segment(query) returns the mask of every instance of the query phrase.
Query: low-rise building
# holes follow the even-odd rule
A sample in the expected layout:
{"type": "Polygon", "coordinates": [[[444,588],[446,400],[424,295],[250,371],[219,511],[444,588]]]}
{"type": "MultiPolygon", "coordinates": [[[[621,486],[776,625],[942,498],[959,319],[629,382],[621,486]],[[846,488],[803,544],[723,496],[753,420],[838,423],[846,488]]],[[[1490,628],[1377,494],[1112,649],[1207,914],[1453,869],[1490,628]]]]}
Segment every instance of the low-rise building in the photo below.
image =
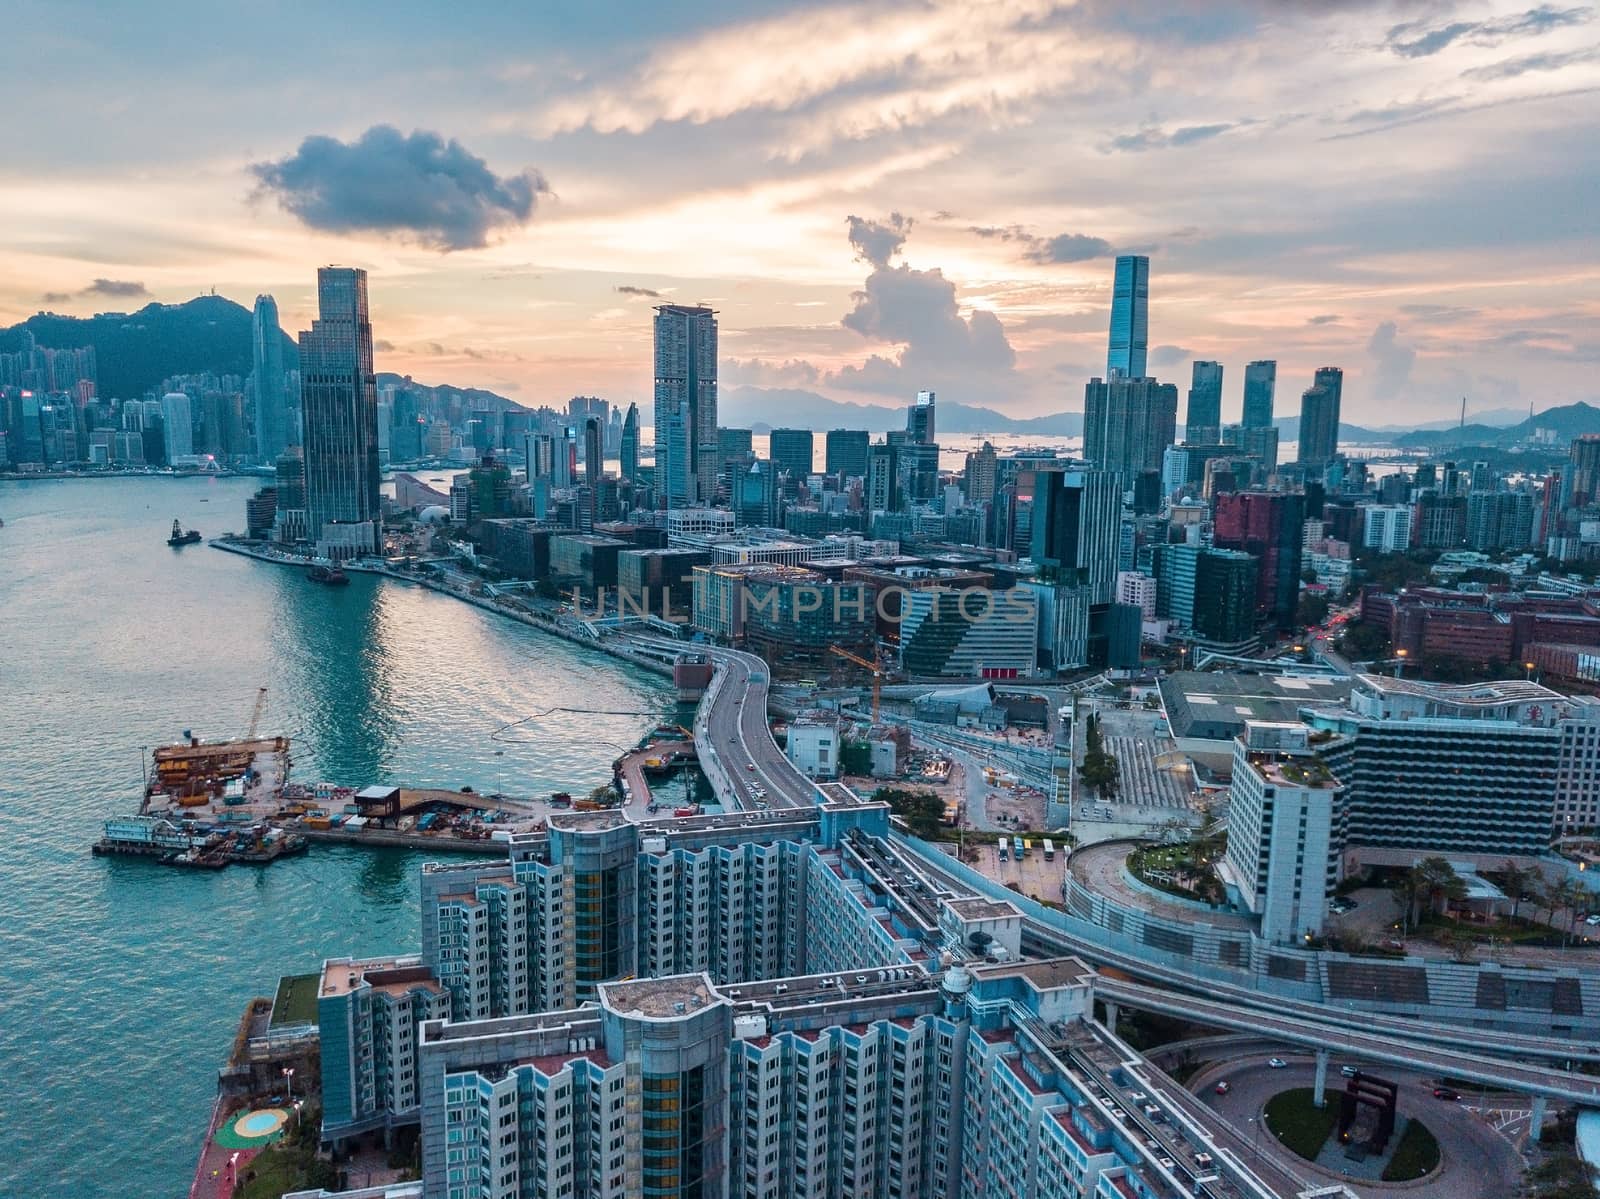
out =
{"type": "Polygon", "coordinates": [[[840,752],[843,734],[841,720],[836,713],[821,711],[801,712],[789,723],[786,746],[786,755],[799,771],[814,779],[831,779],[837,777],[840,767],[840,752]]]}

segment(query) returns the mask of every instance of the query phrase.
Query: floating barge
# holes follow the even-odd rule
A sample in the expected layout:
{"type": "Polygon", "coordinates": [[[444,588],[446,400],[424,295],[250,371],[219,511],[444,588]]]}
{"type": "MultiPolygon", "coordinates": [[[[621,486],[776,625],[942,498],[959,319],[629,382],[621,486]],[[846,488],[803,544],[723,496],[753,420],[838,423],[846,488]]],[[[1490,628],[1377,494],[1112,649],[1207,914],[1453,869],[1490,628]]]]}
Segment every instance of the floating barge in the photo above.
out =
{"type": "Polygon", "coordinates": [[[199,869],[220,869],[230,864],[267,864],[282,857],[304,852],[309,847],[305,837],[280,829],[259,825],[241,829],[218,830],[156,816],[140,815],[109,818],[104,824],[102,837],[90,847],[95,856],[132,856],[152,858],[166,865],[199,869]]]}

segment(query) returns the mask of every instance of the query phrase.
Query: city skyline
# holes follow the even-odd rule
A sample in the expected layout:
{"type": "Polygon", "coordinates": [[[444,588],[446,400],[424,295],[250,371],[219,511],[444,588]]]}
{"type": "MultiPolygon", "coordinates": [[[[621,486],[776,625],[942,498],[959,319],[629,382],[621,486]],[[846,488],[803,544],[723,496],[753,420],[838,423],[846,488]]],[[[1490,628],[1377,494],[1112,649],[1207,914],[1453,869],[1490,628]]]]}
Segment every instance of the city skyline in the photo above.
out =
{"type": "MultiPolygon", "coordinates": [[[[239,298],[275,294],[285,329],[306,328],[315,307],[306,264],[345,260],[376,280],[377,369],[501,391],[530,406],[578,392],[645,401],[645,317],[651,302],[706,304],[723,310],[723,386],[797,387],[844,400],[900,403],[921,388],[1018,416],[1066,410],[1104,356],[1113,255],[1151,257],[1150,374],[1177,382],[1194,358],[1221,361],[1232,379],[1253,359],[1276,359],[1290,397],[1320,364],[1345,366],[1344,416],[1368,424],[1448,419],[1466,395],[1471,411],[1589,400],[1597,281],[1582,205],[1597,153],[1582,132],[1598,76],[1591,11],[1510,4],[1343,5],[1328,15],[1249,2],[1168,14],[1001,3],[965,8],[782,10],[708,6],[686,22],[620,8],[554,29],[510,29],[489,13],[362,23],[362,37],[326,37],[291,66],[236,61],[174,15],[95,11],[77,25],[24,13],[12,30],[21,53],[82,62],[82,83],[44,108],[15,90],[11,108],[31,115],[0,134],[0,274],[0,321],[45,308],[79,314],[182,300],[212,287],[239,298]],[[444,184],[440,201],[376,215],[355,173],[444,184]],[[353,95],[327,83],[356,49],[385,64],[353,95]],[[153,158],[147,131],[181,124],[186,136],[153,158]],[[714,97],[686,84],[700,70],[730,78],[714,97]],[[820,27],[852,31],[844,46],[816,47],[820,27]],[[1138,85],[1109,80],[1098,64],[1115,60],[1138,85]],[[153,69],[187,57],[197,73],[153,69]]],[[[270,14],[234,14],[226,44],[268,44],[270,14]]]]}

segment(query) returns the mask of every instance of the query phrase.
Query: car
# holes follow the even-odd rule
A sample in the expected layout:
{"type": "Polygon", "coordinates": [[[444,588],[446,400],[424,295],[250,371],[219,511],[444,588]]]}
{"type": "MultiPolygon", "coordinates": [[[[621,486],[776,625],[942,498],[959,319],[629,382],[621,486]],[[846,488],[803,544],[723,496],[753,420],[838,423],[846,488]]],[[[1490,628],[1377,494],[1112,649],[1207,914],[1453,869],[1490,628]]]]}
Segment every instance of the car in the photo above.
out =
{"type": "Polygon", "coordinates": [[[1439,1086],[1433,1088],[1432,1093],[1434,1097],[1442,1100],[1451,1101],[1460,1100],[1460,1093],[1451,1088],[1439,1086]]]}
{"type": "Polygon", "coordinates": [[[746,767],[747,771],[753,772],[757,769],[753,762],[749,762],[746,767]]]}
{"type": "Polygon", "coordinates": [[[1287,1062],[1279,1057],[1273,1057],[1268,1059],[1267,1066],[1273,1069],[1281,1069],[1287,1067],[1287,1062]]]}
{"type": "Polygon", "coordinates": [[[1600,926],[1600,913],[1595,913],[1585,918],[1585,924],[1591,926],[1600,926]]]}
{"type": "Polygon", "coordinates": [[[1352,1065],[1343,1065],[1340,1070],[1340,1074],[1344,1077],[1351,1078],[1358,1077],[1361,1071],[1356,1067],[1352,1065]]]}
{"type": "Polygon", "coordinates": [[[1217,1083],[1214,1088],[1214,1092],[1218,1095],[1225,1095],[1229,1093],[1231,1089],[1230,1085],[1226,1080],[1217,1083]]]}

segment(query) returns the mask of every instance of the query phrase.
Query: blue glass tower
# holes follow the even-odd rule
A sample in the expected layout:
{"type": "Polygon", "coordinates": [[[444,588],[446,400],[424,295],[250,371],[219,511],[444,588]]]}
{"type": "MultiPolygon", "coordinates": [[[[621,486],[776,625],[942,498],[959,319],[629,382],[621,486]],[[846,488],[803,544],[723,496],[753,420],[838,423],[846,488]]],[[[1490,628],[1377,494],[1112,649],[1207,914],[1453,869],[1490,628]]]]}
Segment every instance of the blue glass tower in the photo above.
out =
{"type": "Polygon", "coordinates": [[[1149,258],[1141,255],[1123,255],[1116,258],[1107,365],[1107,377],[1120,374],[1130,378],[1145,378],[1148,341],[1149,258]]]}

